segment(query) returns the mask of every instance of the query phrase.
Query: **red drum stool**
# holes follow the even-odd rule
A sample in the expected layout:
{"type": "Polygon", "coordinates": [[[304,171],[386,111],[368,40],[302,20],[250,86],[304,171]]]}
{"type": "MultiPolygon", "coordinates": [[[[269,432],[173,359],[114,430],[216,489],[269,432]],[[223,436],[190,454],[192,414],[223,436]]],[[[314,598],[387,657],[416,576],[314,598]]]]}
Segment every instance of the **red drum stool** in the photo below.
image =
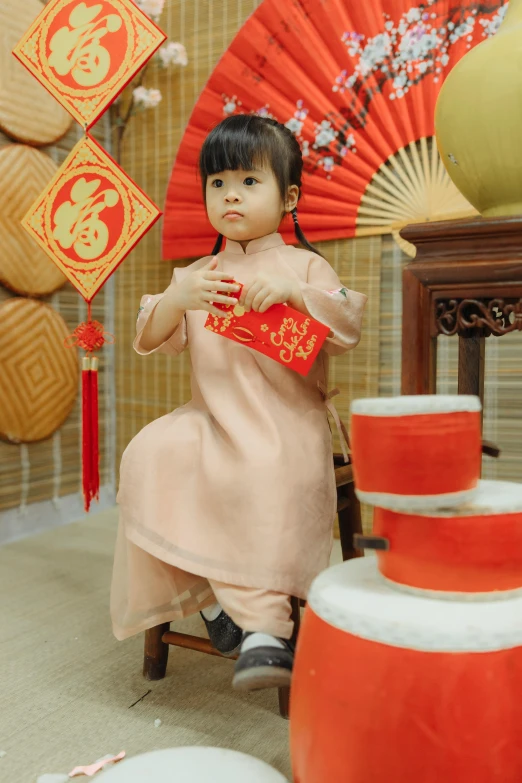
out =
{"type": "Polygon", "coordinates": [[[355,482],[359,499],[365,503],[391,509],[408,509],[456,506],[472,499],[480,476],[481,464],[481,405],[478,397],[463,395],[421,395],[390,398],[360,399],[352,402],[351,443],[355,482]]]}
{"type": "Polygon", "coordinates": [[[363,558],[326,570],[313,584],[299,637],[291,698],[291,750],[295,783],[519,783],[522,779],[522,698],[522,596],[504,600],[471,602],[440,600],[401,592],[389,586],[379,573],[375,558],[363,558]]]}
{"type": "Polygon", "coordinates": [[[436,597],[480,599],[505,598],[514,593],[522,593],[522,484],[496,481],[480,481],[474,501],[457,509],[430,510],[423,512],[407,513],[376,508],[374,512],[373,536],[359,539],[365,541],[368,548],[378,547],[377,554],[380,572],[397,587],[414,590],[436,591],[436,597]]]}

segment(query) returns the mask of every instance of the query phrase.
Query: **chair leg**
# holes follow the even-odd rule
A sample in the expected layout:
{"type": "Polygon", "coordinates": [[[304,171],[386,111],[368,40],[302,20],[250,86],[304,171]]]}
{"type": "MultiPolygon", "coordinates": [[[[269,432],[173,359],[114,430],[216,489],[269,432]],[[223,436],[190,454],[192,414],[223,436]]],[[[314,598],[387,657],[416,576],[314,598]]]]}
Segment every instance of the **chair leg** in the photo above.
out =
{"type": "Polygon", "coordinates": [[[164,633],[170,630],[170,623],[165,623],[146,630],[145,636],[143,675],[146,679],[152,681],[159,680],[165,677],[169,651],[169,645],[163,642],[162,638],[164,633]]]}
{"type": "Polygon", "coordinates": [[[290,713],[290,687],[278,688],[279,708],[280,714],[283,719],[288,720],[290,713]]]}
{"type": "MultiPolygon", "coordinates": [[[[285,719],[289,719],[290,711],[290,687],[278,688],[280,716],[285,719]]],[[[296,644],[300,626],[301,615],[300,610],[301,603],[298,598],[292,597],[291,601],[292,609],[292,614],[291,616],[294,623],[294,629],[292,639],[292,643],[296,644]]]]}
{"type": "Polygon", "coordinates": [[[355,548],[353,544],[353,538],[355,534],[362,533],[362,524],[360,503],[355,493],[355,487],[353,482],[339,488],[338,492],[341,499],[349,501],[348,506],[338,512],[340,537],[343,559],[344,561],[365,555],[362,551],[355,548]]]}

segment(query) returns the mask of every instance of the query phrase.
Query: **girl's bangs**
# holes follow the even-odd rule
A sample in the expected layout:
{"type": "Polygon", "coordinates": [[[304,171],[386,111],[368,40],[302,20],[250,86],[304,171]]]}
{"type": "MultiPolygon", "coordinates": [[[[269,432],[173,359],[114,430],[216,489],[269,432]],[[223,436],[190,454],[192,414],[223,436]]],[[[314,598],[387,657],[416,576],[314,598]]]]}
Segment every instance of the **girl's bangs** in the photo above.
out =
{"type": "Polygon", "coordinates": [[[271,161],[273,151],[270,138],[271,134],[265,134],[248,127],[235,128],[218,126],[207,139],[201,152],[200,165],[201,174],[206,177],[228,170],[234,171],[239,170],[252,171],[271,161]]]}

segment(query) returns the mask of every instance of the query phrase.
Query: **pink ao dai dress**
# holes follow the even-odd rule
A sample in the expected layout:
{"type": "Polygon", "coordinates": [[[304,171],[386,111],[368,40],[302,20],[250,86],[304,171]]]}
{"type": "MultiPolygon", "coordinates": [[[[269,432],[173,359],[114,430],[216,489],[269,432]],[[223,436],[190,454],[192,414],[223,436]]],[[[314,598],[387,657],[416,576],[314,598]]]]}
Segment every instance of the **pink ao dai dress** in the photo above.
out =
{"type": "MultiPolygon", "coordinates": [[[[111,612],[115,634],[120,640],[160,623],[179,619],[214,602],[208,578],[232,585],[265,589],[305,598],[312,580],[329,565],[336,508],[336,493],[331,434],[323,390],[327,387],[328,356],[342,354],[358,345],[366,296],[344,288],[330,264],[315,253],[286,245],[278,233],[249,242],[245,253],[239,243],[228,241],[219,256],[219,269],[246,285],[259,272],[298,279],[309,314],[333,330],[306,378],[254,350],[204,329],[208,312],[189,310],[172,336],[155,350],[174,357],[189,346],[192,365],[191,401],[144,427],[129,444],[122,458],[118,499],[120,515],[112,585],[111,612]]],[[[145,356],[139,339],[149,317],[164,294],[143,297],[134,349],[145,356]]],[[[208,263],[205,257],[186,268],[174,270],[175,282],[208,263]]]]}

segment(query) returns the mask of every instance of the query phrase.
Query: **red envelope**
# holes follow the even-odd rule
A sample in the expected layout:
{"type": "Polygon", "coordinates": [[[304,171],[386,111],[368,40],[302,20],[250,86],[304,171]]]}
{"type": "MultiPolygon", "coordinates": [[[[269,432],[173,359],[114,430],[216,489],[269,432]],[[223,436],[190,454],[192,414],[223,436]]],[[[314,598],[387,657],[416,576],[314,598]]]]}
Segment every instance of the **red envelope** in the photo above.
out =
{"type": "Polygon", "coordinates": [[[239,305],[234,306],[215,303],[217,308],[228,314],[225,319],[209,314],[205,326],[208,330],[249,347],[277,361],[304,376],[308,374],[325,340],[330,332],[330,328],[284,304],[276,304],[264,313],[247,312],[239,305]]]}

